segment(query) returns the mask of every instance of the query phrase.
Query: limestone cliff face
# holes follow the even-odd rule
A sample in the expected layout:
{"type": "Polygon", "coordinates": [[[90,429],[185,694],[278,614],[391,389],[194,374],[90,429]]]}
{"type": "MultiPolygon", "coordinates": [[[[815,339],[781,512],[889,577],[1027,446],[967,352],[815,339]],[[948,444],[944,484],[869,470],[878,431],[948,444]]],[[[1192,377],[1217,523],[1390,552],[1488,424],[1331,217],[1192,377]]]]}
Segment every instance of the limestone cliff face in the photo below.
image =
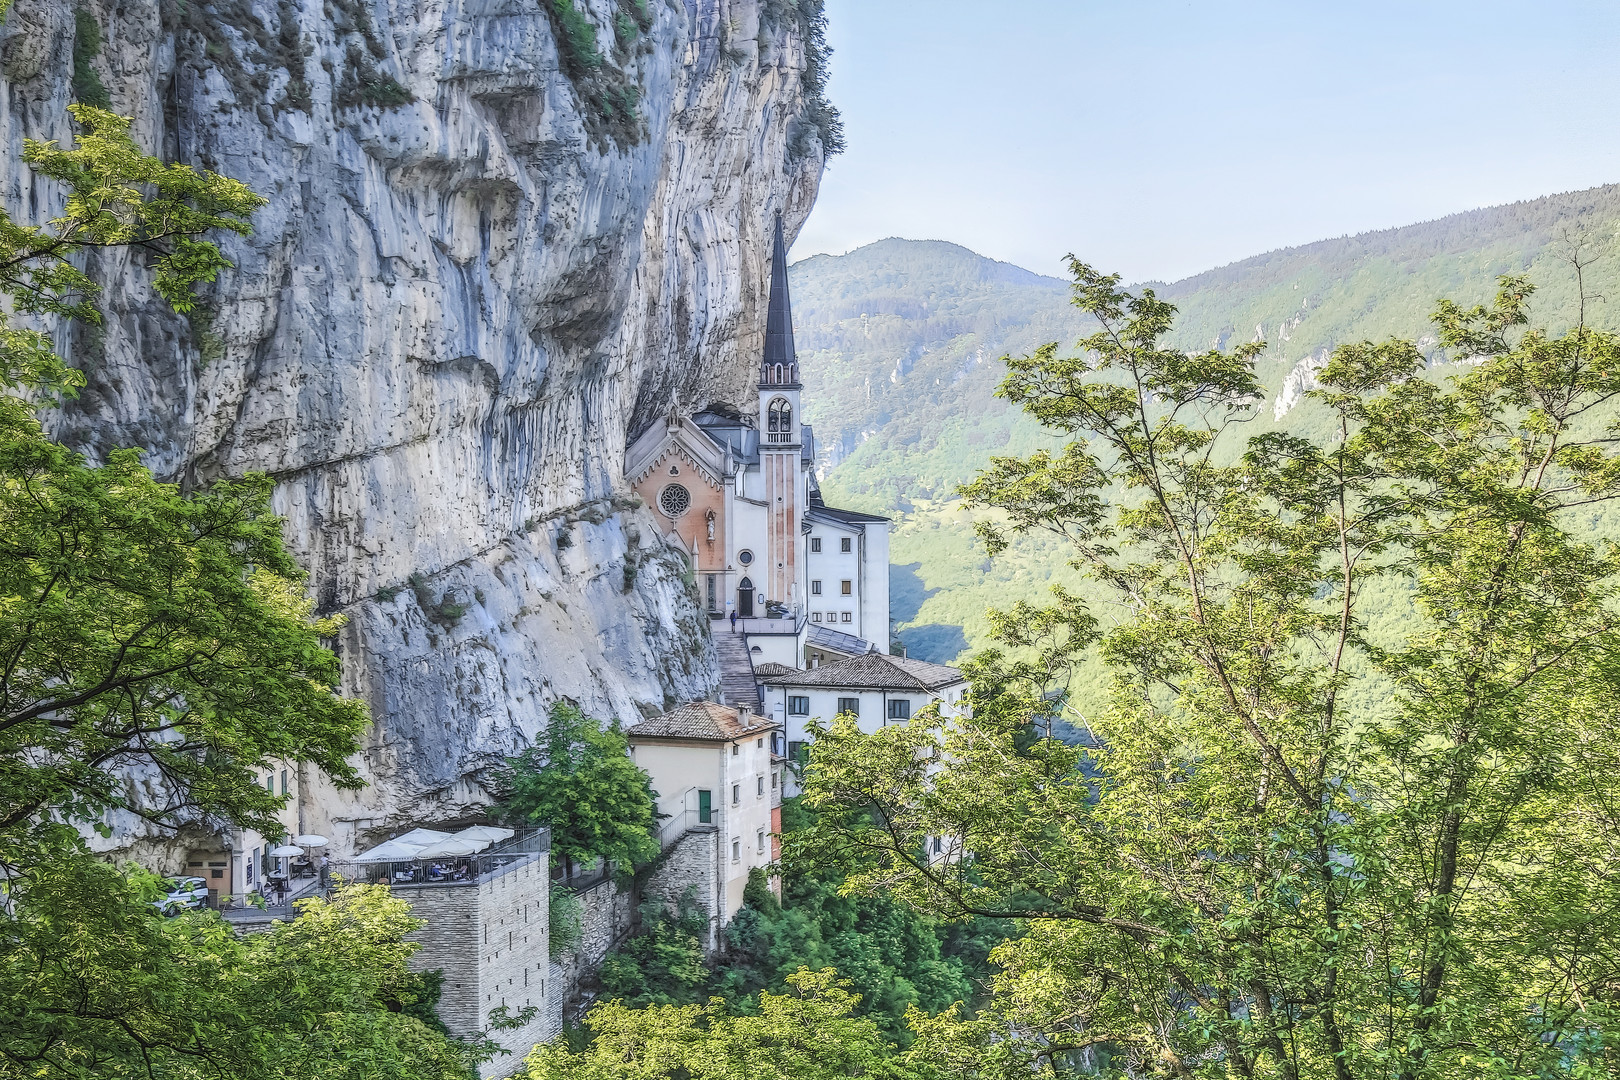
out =
{"type": "MultiPolygon", "coordinates": [[[[823,162],[800,85],[806,46],[781,0],[572,0],[596,27],[605,67],[572,78],[545,0],[191,0],[86,0],[106,39],[92,66],[142,142],[172,159],[235,175],[269,198],[249,239],[224,244],[236,267],[209,290],[203,315],[182,320],[155,301],[138,258],[105,258],[92,268],[106,286],[104,328],[60,335],[91,381],[86,395],[52,424],[59,437],[97,457],[116,445],[144,446],[155,472],[188,484],[259,470],[278,479],[276,504],[322,606],[351,616],[341,645],[350,691],[369,700],[376,722],[364,755],[373,786],[304,826],[334,833],[339,851],[367,828],[451,816],[480,799],[476,772],[534,735],[559,696],[626,719],[711,690],[718,674],[694,594],[649,514],[624,493],[621,462],[627,434],[672,406],[748,400],[747,378],[762,343],[770,222],[780,209],[795,233],[813,201],[823,162]],[[637,98],[634,122],[603,104],[602,87],[637,98]],[[626,11],[644,22],[625,44],[626,11]]],[[[76,7],[67,0],[15,0],[0,40],[0,134],[9,149],[6,195],[13,213],[35,219],[59,198],[16,165],[22,138],[66,138],[76,7]]]]}

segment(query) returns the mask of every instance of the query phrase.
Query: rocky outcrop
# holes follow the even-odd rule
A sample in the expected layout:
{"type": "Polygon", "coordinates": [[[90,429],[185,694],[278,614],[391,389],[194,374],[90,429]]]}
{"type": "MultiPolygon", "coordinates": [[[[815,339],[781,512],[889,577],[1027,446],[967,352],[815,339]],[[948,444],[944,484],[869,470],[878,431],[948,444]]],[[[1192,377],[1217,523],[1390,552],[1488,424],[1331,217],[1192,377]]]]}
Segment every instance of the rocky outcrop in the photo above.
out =
{"type": "Polygon", "coordinates": [[[1316,376],[1326,365],[1329,357],[1329,351],[1325,346],[1298,360],[1285,377],[1273,404],[1274,419],[1279,421],[1290,411],[1303,400],[1306,394],[1318,388],[1316,376]]]}
{"type": "MultiPolygon", "coordinates": [[[[96,457],[119,445],[142,445],[155,472],[192,486],[254,470],[277,478],[276,504],[323,609],[351,616],[341,643],[350,690],[370,701],[376,723],[364,754],[372,786],[304,827],[335,832],[338,845],[402,819],[450,818],[481,800],[477,771],[534,736],[551,701],[568,696],[600,714],[631,717],[712,690],[718,671],[682,562],[625,493],[620,467],[627,434],[671,406],[747,399],[747,375],[762,345],[770,224],[779,209],[795,233],[814,199],[823,161],[801,79],[806,53],[798,22],[779,0],[218,0],[207,6],[164,0],[85,0],[106,40],[91,66],[143,143],[170,158],[238,177],[269,198],[250,238],[224,243],[236,267],[208,290],[203,311],[183,320],[156,302],[138,257],[111,255],[90,268],[105,285],[106,326],[61,333],[71,357],[91,374],[86,394],[50,423],[57,436],[96,457]],[[559,33],[561,10],[582,12],[595,28],[603,63],[592,69],[559,33]]],[[[59,197],[16,165],[23,138],[66,138],[76,8],[65,0],[16,0],[0,41],[0,134],[9,149],[6,197],[13,214],[35,219],[59,197]]]]}

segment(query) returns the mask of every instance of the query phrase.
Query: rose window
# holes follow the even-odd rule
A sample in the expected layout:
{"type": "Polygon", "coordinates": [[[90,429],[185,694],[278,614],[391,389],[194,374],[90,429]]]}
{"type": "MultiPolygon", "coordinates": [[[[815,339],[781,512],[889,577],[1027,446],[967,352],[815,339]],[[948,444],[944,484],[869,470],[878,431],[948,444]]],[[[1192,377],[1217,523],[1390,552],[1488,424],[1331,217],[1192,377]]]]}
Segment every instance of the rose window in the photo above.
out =
{"type": "Polygon", "coordinates": [[[661,509],[668,517],[673,518],[679,517],[689,510],[691,506],[691,497],[687,488],[679,484],[670,484],[662,490],[659,496],[659,505],[661,509]]]}

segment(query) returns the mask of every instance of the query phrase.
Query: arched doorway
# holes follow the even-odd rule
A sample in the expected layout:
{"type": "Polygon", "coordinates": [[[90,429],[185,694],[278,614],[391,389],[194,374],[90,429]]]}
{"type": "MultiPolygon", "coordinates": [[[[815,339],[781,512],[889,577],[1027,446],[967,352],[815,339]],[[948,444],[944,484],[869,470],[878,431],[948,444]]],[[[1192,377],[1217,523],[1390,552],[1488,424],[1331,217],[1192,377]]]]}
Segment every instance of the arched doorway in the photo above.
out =
{"type": "Polygon", "coordinates": [[[738,588],[738,611],[739,617],[754,617],[754,586],[749,578],[745,577],[740,582],[738,588]]]}

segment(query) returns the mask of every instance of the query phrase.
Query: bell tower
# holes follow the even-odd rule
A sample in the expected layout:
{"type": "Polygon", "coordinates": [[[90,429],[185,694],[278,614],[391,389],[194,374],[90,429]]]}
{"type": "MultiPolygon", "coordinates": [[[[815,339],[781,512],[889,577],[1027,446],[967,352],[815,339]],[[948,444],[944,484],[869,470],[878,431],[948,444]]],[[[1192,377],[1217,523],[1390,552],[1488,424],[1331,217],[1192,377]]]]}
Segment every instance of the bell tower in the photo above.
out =
{"type": "Polygon", "coordinates": [[[795,591],[800,523],[805,507],[805,483],[800,461],[801,452],[800,381],[794,342],[781,211],[776,212],[765,342],[758,381],[760,453],[768,511],[768,565],[762,568],[763,587],[769,600],[790,604],[801,602],[795,591]]]}

